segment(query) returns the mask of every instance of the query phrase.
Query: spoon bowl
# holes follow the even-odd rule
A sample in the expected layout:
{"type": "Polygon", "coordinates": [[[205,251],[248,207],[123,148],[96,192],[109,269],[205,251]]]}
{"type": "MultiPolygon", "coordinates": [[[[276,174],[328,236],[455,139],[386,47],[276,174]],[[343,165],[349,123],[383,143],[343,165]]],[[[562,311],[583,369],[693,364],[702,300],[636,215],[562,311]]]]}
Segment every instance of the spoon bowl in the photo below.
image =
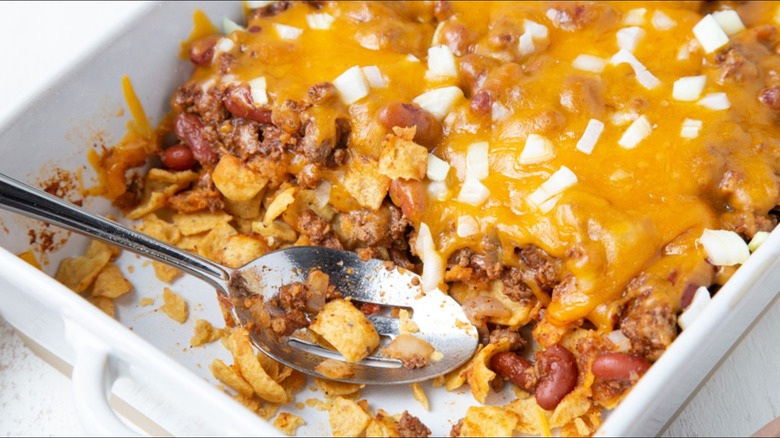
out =
{"type": "MultiPolygon", "coordinates": [[[[229,268],[126,227],[74,205],[55,196],[0,174],[0,207],[106,242],[181,270],[205,281],[214,287],[222,303],[230,307],[233,318],[240,325],[248,328],[254,345],[275,360],[307,374],[332,380],[369,384],[398,384],[422,381],[447,373],[467,361],[475,352],[478,341],[477,331],[456,301],[439,290],[423,292],[419,276],[410,271],[397,268],[379,260],[362,261],[355,253],[321,247],[292,247],[270,252],[237,269],[229,268]],[[311,342],[300,336],[281,336],[256,321],[251,311],[241,304],[248,296],[261,294],[265,303],[271,303],[282,286],[305,281],[311,270],[318,270],[328,275],[330,283],[346,298],[363,303],[371,303],[387,310],[402,308],[409,310],[411,320],[418,328],[414,336],[427,342],[438,352],[439,360],[429,360],[426,366],[414,369],[403,367],[401,361],[375,353],[356,363],[348,363],[335,351],[311,342]],[[352,369],[345,377],[326,376],[317,370],[319,364],[328,359],[341,361],[352,369]]],[[[368,316],[382,338],[379,350],[403,331],[399,320],[391,311],[368,316]]]]}

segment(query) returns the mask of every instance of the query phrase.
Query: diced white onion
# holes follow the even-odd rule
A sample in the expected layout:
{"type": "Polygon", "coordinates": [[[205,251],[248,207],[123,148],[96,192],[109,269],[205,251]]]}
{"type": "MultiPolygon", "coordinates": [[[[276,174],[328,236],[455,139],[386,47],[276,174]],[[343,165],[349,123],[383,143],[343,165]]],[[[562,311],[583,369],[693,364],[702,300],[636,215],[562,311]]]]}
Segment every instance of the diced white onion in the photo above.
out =
{"type": "Polygon", "coordinates": [[[470,179],[472,178],[480,181],[487,177],[489,173],[488,153],[489,145],[487,142],[478,142],[468,145],[466,165],[466,179],[470,179]]]}
{"type": "Polygon", "coordinates": [[[530,54],[535,51],[535,46],[533,42],[533,36],[528,32],[524,32],[519,39],[518,45],[520,53],[524,55],[530,54]]]}
{"type": "Polygon", "coordinates": [[[420,62],[419,58],[412,54],[408,54],[405,59],[410,62],[420,62]]]}
{"type": "Polygon", "coordinates": [[[438,78],[457,77],[457,67],[454,55],[450,49],[450,48],[444,45],[441,45],[428,48],[428,70],[426,73],[426,77],[434,79],[438,78]]]}
{"type": "Polygon", "coordinates": [[[618,46],[622,49],[633,52],[641,39],[645,36],[646,32],[644,29],[635,26],[620,29],[616,34],[618,46]]]}
{"type": "Polygon", "coordinates": [[[441,30],[448,19],[443,21],[440,21],[437,25],[432,37],[431,46],[441,45],[441,37],[440,39],[441,30]]]}
{"type": "Polygon", "coordinates": [[[632,149],[635,147],[652,132],[653,128],[648,119],[643,114],[633,122],[626,130],[618,142],[620,146],[626,149],[632,149]]]}
{"type": "Polygon", "coordinates": [[[554,150],[552,142],[548,139],[538,134],[529,134],[527,138],[523,149],[519,157],[518,162],[523,165],[540,163],[554,157],[554,150]]]}
{"type": "Polygon", "coordinates": [[[700,286],[695,292],[691,302],[687,308],[682,312],[678,318],[678,325],[684,330],[690,327],[693,322],[701,313],[711,300],[710,294],[708,290],[705,286],[700,286]]]}
{"type": "Polygon", "coordinates": [[[701,75],[699,76],[695,76],[683,77],[674,82],[673,89],[673,99],[680,101],[696,101],[700,96],[706,83],[706,75],[701,75]]]}
{"type": "Polygon", "coordinates": [[[333,16],[327,13],[311,13],[306,16],[307,23],[311,29],[322,30],[326,30],[330,28],[335,19],[333,16]]]}
{"type": "Polygon", "coordinates": [[[698,101],[698,105],[700,105],[711,110],[726,110],[730,108],[730,102],[725,92],[719,92],[717,93],[711,93],[705,96],[698,101]]]}
{"type": "Polygon", "coordinates": [[[524,32],[528,33],[535,39],[543,39],[548,38],[548,28],[541,24],[528,19],[524,19],[524,32]]]}
{"type": "Polygon", "coordinates": [[[457,222],[457,229],[456,231],[458,236],[463,238],[473,236],[479,232],[479,224],[474,218],[470,216],[465,215],[463,216],[459,216],[457,222]]]}
{"type": "Polygon", "coordinates": [[[429,292],[438,288],[444,278],[445,263],[443,257],[434,249],[424,251],[422,259],[423,263],[423,270],[421,276],[421,285],[424,292],[429,292]]]}
{"type": "Polygon", "coordinates": [[[353,66],[333,80],[333,84],[337,89],[344,103],[349,105],[361,99],[369,94],[369,85],[360,67],[353,66]]]}
{"type": "Polygon", "coordinates": [[[705,229],[699,241],[707,254],[709,260],[713,265],[720,266],[732,266],[744,263],[748,259],[750,252],[748,245],[736,232],[727,230],[715,230],[705,229]]]}
{"type": "Polygon", "coordinates": [[[694,35],[699,42],[706,53],[710,53],[725,45],[729,42],[728,36],[721,27],[715,18],[710,14],[708,14],[699,21],[693,28],[694,35]]]}
{"type": "Polygon", "coordinates": [[[758,231],[751,240],[748,245],[748,249],[753,252],[769,237],[770,233],[765,231],[758,231]]]}
{"type": "Polygon", "coordinates": [[[576,57],[572,63],[573,67],[579,70],[592,72],[597,73],[601,73],[604,69],[608,61],[605,59],[591,55],[581,54],[576,57]]]}
{"type": "Polygon", "coordinates": [[[360,67],[371,88],[386,88],[388,84],[381,72],[377,66],[368,66],[364,67],[360,67]]]}
{"type": "Polygon", "coordinates": [[[591,154],[604,128],[604,123],[596,119],[590,119],[586,128],[576,146],[577,149],[586,154],[591,154]]]}
{"type": "Polygon", "coordinates": [[[685,119],[683,122],[680,134],[680,137],[690,139],[698,137],[703,124],[702,120],[689,119],[685,119]]]}
{"type": "Polygon", "coordinates": [[[663,31],[668,30],[676,26],[676,22],[663,12],[657,9],[653,14],[651,21],[653,26],[656,30],[663,31]]]}
{"type": "Polygon", "coordinates": [[[681,61],[690,59],[690,51],[688,45],[689,44],[683,44],[680,48],[677,55],[677,60],[681,61]]]}
{"type": "Polygon", "coordinates": [[[267,88],[266,81],[265,77],[258,77],[247,82],[250,88],[250,93],[252,97],[255,106],[260,106],[264,105],[268,103],[267,88]]]}
{"type": "Polygon", "coordinates": [[[286,40],[295,40],[303,33],[303,29],[296,27],[282,24],[278,23],[273,23],[274,27],[279,37],[286,40]]]}
{"type": "Polygon", "coordinates": [[[562,195],[558,194],[541,203],[538,207],[539,211],[543,213],[547,213],[553,209],[556,206],[562,195]]]}
{"type": "Polygon", "coordinates": [[[421,222],[419,227],[418,232],[415,243],[415,250],[420,258],[422,258],[425,252],[431,250],[435,251],[435,247],[432,236],[429,226],[425,223],[421,222]]]}
{"type": "Polygon", "coordinates": [[[498,121],[503,119],[510,114],[510,111],[503,105],[499,101],[494,101],[491,106],[491,117],[492,121],[498,121]]]}
{"type": "Polygon", "coordinates": [[[215,45],[215,52],[228,52],[235,47],[235,43],[231,39],[226,37],[223,37],[219,39],[215,45]]]}
{"type": "Polygon", "coordinates": [[[610,61],[616,65],[623,63],[628,63],[633,69],[638,82],[647,89],[652,89],[660,85],[660,82],[632,53],[625,49],[622,49],[612,57],[610,61]]]}
{"type": "Polygon", "coordinates": [[[275,0],[249,0],[245,1],[246,6],[250,9],[257,9],[266,6],[275,2],[275,0]]]}
{"type": "Polygon", "coordinates": [[[445,181],[433,181],[428,184],[428,192],[431,197],[439,201],[445,201],[449,198],[450,194],[449,189],[445,181]]]}
{"type": "Polygon", "coordinates": [[[224,17],[222,22],[223,34],[228,35],[235,31],[244,31],[245,29],[244,27],[238,24],[232,20],[226,17],[224,17]]]}
{"type": "Polygon", "coordinates": [[[638,8],[627,11],[623,18],[622,23],[629,26],[636,26],[645,24],[645,17],[647,10],[644,8],[638,8]]]}
{"type": "Polygon", "coordinates": [[[490,195],[490,190],[478,180],[474,178],[467,178],[464,182],[458,195],[457,201],[479,207],[487,200],[490,195]]]}
{"type": "Polygon", "coordinates": [[[538,208],[545,202],[558,195],[568,188],[577,183],[577,176],[569,169],[565,166],[561,166],[561,168],[552,175],[533,192],[527,199],[530,204],[538,208]]]}
{"type": "Polygon", "coordinates": [[[325,207],[328,203],[330,199],[331,189],[331,183],[327,180],[322,180],[317,186],[314,191],[315,204],[321,208],[325,207]]]}
{"type": "Polygon", "coordinates": [[[413,99],[413,102],[434,115],[438,120],[442,120],[447,114],[456,101],[464,96],[462,90],[456,86],[449,86],[431,90],[420,95],[413,99]]]}
{"type": "Polygon", "coordinates": [[[631,347],[631,343],[629,338],[624,335],[621,330],[614,330],[607,335],[607,339],[616,347],[614,351],[619,352],[626,352],[630,351],[631,347]]]}
{"type": "Polygon", "coordinates": [[[610,117],[610,121],[613,125],[618,126],[622,126],[632,122],[638,118],[637,114],[633,112],[621,111],[615,111],[610,117]]]}
{"type": "Polygon", "coordinates": [[[746,28],[739,15],[735,10],[723,10],[714,12],[712,15],[716,21],[725,33],[730,36],[735,35],[746,28]]]}
{"type": "Polygon", "coordinates": [[[427,164],[427,176],[429,180],[436,181],[445,181],[448,174],[451,166],[447,162],[432,154],[429,154],[427,164]]]}

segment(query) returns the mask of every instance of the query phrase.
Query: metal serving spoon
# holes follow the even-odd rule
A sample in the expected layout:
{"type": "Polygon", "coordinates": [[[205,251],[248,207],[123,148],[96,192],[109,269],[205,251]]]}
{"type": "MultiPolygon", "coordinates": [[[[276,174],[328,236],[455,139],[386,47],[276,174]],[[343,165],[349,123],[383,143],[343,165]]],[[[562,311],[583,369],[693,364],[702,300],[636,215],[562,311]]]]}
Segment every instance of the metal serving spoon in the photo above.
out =
{"type": "MultiPolygon", "coordinates": [[[[106,242],[166,264],[198,277],[216,288],[222,302],[231,306],[234,319],[241,325],[249,328],[254,345],[283,364],[310,375],[347,382],[373,384],[397,384],[421,381],[441,375],[458,367],[473,355],[478,341],[477,331],[456,301],[438,290],[423,293],[418,276],[412,272],[395,268],[389,269],[379,260],[362,261],[354,253],[320,247],[293,247],[268,253],[237,269],[231,269],[138,232],[76,206],[55,196],[0,174],[0,207],[106,242]],[[403,368],[400,361],[374,353],[357,364],[349,364],[353,375],[337,378],[325,376],[315,369],[326,359],[344,360],[338,353],[294,337],[276,336],[271,329],[261,329],[245,306],[239,305],[248,293],[264,295],[266,304],[285,285],[295,282],[304,282],[312,269],[317,269],[329,275],[330,283],[346,297],[381,306],[411,309],[411,319],[420,329],[413,335],[430,343],[441,356],[441,360],[429,361],[427,365],[416,369],[403,368]],[[236,287],[240,282],[246,287],[236,287]]],[[[384,313],[369,317],[382,338],[380,349],[400,333],[399,320],[384,313]]]]}

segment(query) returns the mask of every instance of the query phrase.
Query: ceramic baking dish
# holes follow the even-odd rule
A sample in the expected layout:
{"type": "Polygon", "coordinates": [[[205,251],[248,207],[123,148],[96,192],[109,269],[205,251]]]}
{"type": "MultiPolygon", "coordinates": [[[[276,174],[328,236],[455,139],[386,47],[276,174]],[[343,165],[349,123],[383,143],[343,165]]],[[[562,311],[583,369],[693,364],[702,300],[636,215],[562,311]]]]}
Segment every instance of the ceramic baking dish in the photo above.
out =
{"type": "MultiPolygon", "coordinates": [[[[107,400],[109,391],[172,435],[279,435],[278,431],[223,393],[207,369],[214,357],[229,361],[229,353],[217,343],[199,348],[188,347],[195,319],[205,319],[219,325],[222,319],[213,290],[196,279],[179,279],[172,289],[186,297],[191,313],[187,324],[178,325],[157,310],[163,286],[140,257],[127,253],[119,259],[120,267],[131,275],[136,291],[118,300],[117,319],[113,320],[15,255],[30,249],[30,236],[49,237],[57,246],[47,257],[44,272],[52,274],[62,258],[83,253],[88,240],[0,210],[0,315],[25,335],[73,368],[77,412],[88,431],[103,436],[149,431],[115,414],[107,400]],[[143,308],[137,304],[142,296],[157,299],[157,305],[143,308]]],[[[168,95],[189,76],[191,66],[176,57],[180,43],[192,29],[192,12],[198,6],[218,24],[224,16],[238,19],[242,12],[240,3],[147,3],[141,13],[26,106],[25,110],[0,128],[0,172],[39,186],[67,173],[75,177],[79,172],[86,186],[94,185],[94,175],[87,161],[87,150],[113,144],[123,136],[129,116],[121,87],[122,76],[128,75],[149,117],[157,122],[168,109],[168,95]]],[[[603,436],[656,435],[780,289],[780,234],[777,230],[718,293],[701,316],[670,347],[596,433],[603,436]]],[[[420,417],[437,436],[448,435],[452,425],[474,401],[466,390],[446,393],[425,387],[432,409],[425,413],[406,388],[366,388],[362,395],[374,406],[393,412],[401,405],[420,417]]],[[[284,408],[307,419],[300,435],[327,435],[330,431],[325,412],[284,408]]],[[[98,213],[120,215],[103,200],[90,198],[83,206],[98,213]]],[[[322,395],[304,389],[296,401],[322,395]]],[[[492,394],[487,401],[499,403],[509,395],[492,394]]]]}

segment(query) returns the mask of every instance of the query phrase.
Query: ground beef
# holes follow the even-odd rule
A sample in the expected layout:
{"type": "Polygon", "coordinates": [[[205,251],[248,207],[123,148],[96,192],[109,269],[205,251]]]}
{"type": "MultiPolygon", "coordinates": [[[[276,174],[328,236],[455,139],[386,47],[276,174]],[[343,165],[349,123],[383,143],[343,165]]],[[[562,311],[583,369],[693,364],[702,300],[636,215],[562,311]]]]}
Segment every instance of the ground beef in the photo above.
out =
{"type": "Polygon", "coordinates": [[[504,327],[500,327],[490,331],[489,339],[489,343],[498,343],[504,340],[509,340],[509,351],[513,351],[522,350],[527,343],[521,334],[516,331],[504,327]]]}
{"type": "Polygon", "coordinates": [[[211,177],[212,173],[212,169],[205,169],[201,174],[192,189],[184,191],[171,197],[166,200],[166,206],[180,213],[190,213],[206,209],[213,211],[224,209],[224,204],[221,194],[216,188],[211,177]]]}
{"type": "Polygon", "coordinates": [[[401,437],[425,437],[430,436],[431,432],[429,428],[424,425],[418,418],[410,414],[405,410],[402,414],[399,423],[398,431],[401,437]]]}
{"type": "Polygon", "coordinates": [[[342,249],[341,243],[332,231],[329,223],[324,219],[317,215],[314,211],[308,209],[301,212],[297,221],[297,228],[299,232],[309,236],[310,243],[314,245],[323,246],[336,249],[342,249]]]}
{"type": "Polygon", "coordinates": [[[662,286],[653,283],[662,280],[643,274],[633,280],[627,287],[626,294],[633,297],[627,303],[622,310],[619,323],[621,332],[630,339],[632,347],[631,352],[644,357],[652,362],[656,361],[675,338],[677,333],[676,323],[677,319],[669,298],[663,291],[662,286]]]}

